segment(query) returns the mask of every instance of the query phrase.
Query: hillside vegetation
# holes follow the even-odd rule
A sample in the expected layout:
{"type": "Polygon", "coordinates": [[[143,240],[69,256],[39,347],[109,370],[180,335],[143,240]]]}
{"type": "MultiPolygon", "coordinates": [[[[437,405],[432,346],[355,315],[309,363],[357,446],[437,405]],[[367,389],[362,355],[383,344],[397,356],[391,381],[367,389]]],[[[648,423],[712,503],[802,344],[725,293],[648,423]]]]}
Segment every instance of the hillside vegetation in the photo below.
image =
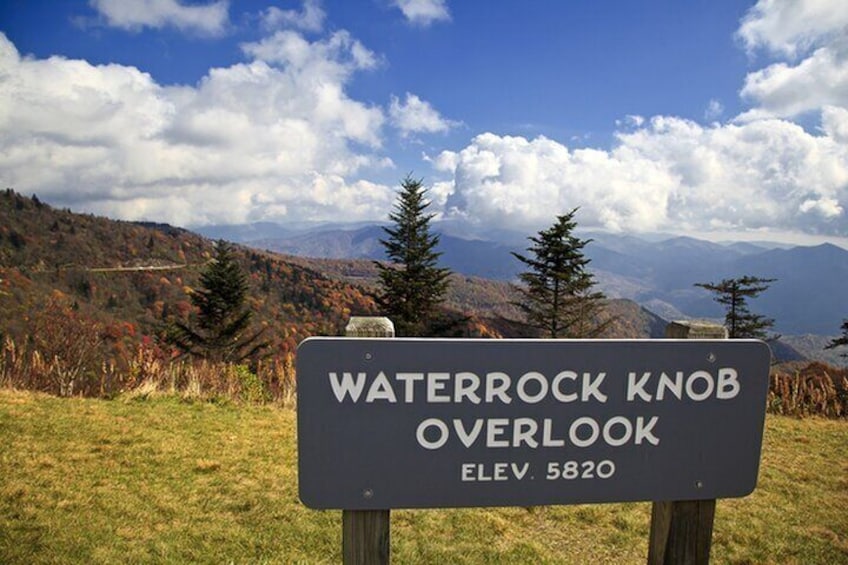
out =
{"type": "MultiPolygon", "coordinates": [[[[200,402],[173,396],[125,396],[118,400],[62,399],[26,392],[0,391],[0,562],[9,564],[70,563],[340,563],[341,512],[309,510],[297,501],[295,411],[268,406],[200,402]]],[[[718,501],[711,554],[715,563],[775,563],[832,564],[848,562],[848,429],[841,421],[768,416],[758,487],[750,497],[718,501]]],[[[392,511],[392,550],[395,563],[576,563],[644,563],[647,552],[650,503],[518,508],[392,511]]]]}
{"type": "MultiPolygon", "coordinates": [[[[7,190],[0,198],[0,563],[229,562],[286,563],[331,563],[340,561],[340,513],[309,511],[297,500],[293,356],[298,341],[310,335],[339,335],[351,315],[376,315],[369,289],[373,287],[373,263],[303,261],[239,247],[235,255],[248,277],[255,324],[270,342],[269,357],[249,367],[178,359],[161,338],[169,322],[192,317],[191,294],[212,254],[213,242],[175,227],[112,221],[58,209],[7,190]],[[58,398],[19,389],[39,390],[74,398],[58,398]]],[[[768,418],[759,488],[751,497],[719,503],[712,553],[716,562],[848,563],[848,526],[844,509],[848,501],[848,430],[845,426],[848,375],[829,366],[796,366],[773,376],[768,408],[773,414],[826,415],[836,420],[768,418]]],[[[399,563],[640,563],[646,555],[650,504],[613,504],[590,506],[392,512],[393,558],[399,563]]],[[[455,315],[468,315],[462,336],[510,336],[509,285],[454,275],[449,305],[455,315]]],[[[618,317],[608,337],[648,337],[660,334],[665,322],[628,301],[609,301],[609,310],[618,317]]]]}
{"type": "MultiPolygon", "coordinates": [[[[843,287],[848,274],[848,250],[827,243],[812,247],[802,246],[782,249],[776,244],[757,245],[746,243],[724,244],[677,236],[656,240],[635,235],[584,231],[581,236],[593,239],[585,249],[600,290],[610,297],[631,299],[667,319],[679,319],[687,316],[717,318],[722,315],[722,309],[705,290],[696,288],[694,284],[748,275],[777,280],[757,301],[756,311],[776,320],[775,331],[784,335],[816,334],[833,337],[848,311],[848,296],[843,287]]],[[[379,226],[316,227],[295,233],[273,224],[249,224],[225,229],[213,226],[202,228],[204,234],[224,234],[248,245],[294,255],[314,257],[379,259],[383,256],[379,240],[384,234],[379,226]]],[[[454,228],[442,225],[440,246],[442,263],[456,272],[491,279],[514,280],[521,265],[509,251],[523,252],[528,242],[525,234],[492,233],[482,239],[458,237],[454,228]]],[[[816,350],[818,360],[825,360],[816,350]]]]}
{"type": "MultiPolygon", "coordinates": [[[[188,294],[197,286],[199,275],[212,256],[212,241],[185,230],[165,225],[131,223],[57,210],[35,198],[25,197],[8,189],[0,193],[0,321],[0,334],[25,343],[41,318],[51,316],[45,309],[72,308],[77,318],[98,323],[112,343],[112,350],[104,353],[107,358],[119,357],[129,345],[145,341],[156,342],[169,322],[188,320],[192,307],[188,294]]],[[[255,311],[256,326],[264,327],[273,355],[284,356],[292,352],[301,339],[311,335],[340,335],[350,315],[376,315],[369,291],[374,289],[375,271],[372,262],[339,262],[302,260],[240,247],[235,249],[239,262],[250,278],[250,305],[255,311]]],[[[468,336],[494,336],[502,334],[501,317],[515,317],[516,313],[509,303],[515,299],[508,284],[454,275],[448,300],[449,309],[471,316],[462,334],[468,336]]],[[[616,331],[618,337],[649,337],[647,314],[630,303],[614,312],[620,316],[616,331]]]]}
{"type": "MultiPolygon", "coordinates": [[[[188,294],[198,284],[198,275],[211,257],[212,242],[182,229],[115,221],[51,208],[34,197],[30,199],[8,190],[0,194],[0,313],[4,321],[0,331],[17,339],[23,339],[32,329],[31,323],[52,300],[70,304],[79,315],[103,325],[116,341],[138,341],[146,336],[151,339],[158,337],[168,322],[174,319],[187,320],[191,310],[188,294]]],[[[359,288],[332,280],[315,271],[283,261],[271,255],[240,248],[237,254],[251,285],[251,305],[256,311],[257,324],[265,327],[274,352],[280,354],[290,353],[305,336],[318,334],[338,334],[351,314],[371,314],[374,303],[359,288]]]]}
{"type": "MultiPolygon", "coordinates": [[[[267,357],[249,368],[182,362],[162,338],[170,322],[187,320],[194,314],[190,296],[212,254],[213,241],[172,226],[115,221],[53,208],[38,200],[7,190],[0,192],[0,384],[61,394],[108,397],[140,387],[201,391],[205,398],[228,398],[290,402],[294,394],[294,350],[303,338],[314,335],[341,335],[351,315],[377,315],[371,294],[377,274],[372,262],[296,258],[236,247],[236,258],[249,277],[249,306],[255,311],[254,322],[270,345],[267,357]]],[[[458,326],[457,337],[522,337],[522,329],[507,320],[516,317],[514,290],[507,283],[453,274],[447,298],[448,315],[465,321],[458,326]]],[[[848,378],[836,369],[818,366],[817,375],[796,379],[792,369],[773,382],[770,408],[778,413],[846,417],[848,378]]],[[[627,338],[662,337],[666,322],[629,300],[609,300],[605,312],[614,319],[604,337],[627,338]]]]}
{"type": "MultiPolygon", "coordinates": [[[[504,321],[520,319],[521,313],[513,304],[519,297],[511,284],[503,281],[453,273],[445,300],[450,308],[468,313],[477,319],[485,321],[486,325],[504,337],[517,337],[510,332],[520,331],[504,321]]],[[[631,338],[652,338],[663,337],[667,321],[629,300],[621,299],[611,299],[606,302],[606,314],[614,320],[603,337],[624,339],[631,338]]],[[[294,256],[284,256],[287,261],[318,271],[331,278],[362,286],[366,288],[374,288],[377,283],[377,270],[372,260],[354,259],[329,259],[294,256]]]]}

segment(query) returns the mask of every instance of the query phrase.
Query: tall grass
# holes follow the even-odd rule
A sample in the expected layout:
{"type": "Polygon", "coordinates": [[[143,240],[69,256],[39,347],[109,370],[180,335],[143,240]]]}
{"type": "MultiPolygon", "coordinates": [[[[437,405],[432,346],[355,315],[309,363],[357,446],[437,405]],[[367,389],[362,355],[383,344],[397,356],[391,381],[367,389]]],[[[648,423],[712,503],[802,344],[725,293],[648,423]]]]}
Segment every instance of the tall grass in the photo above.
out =
{"type": "MultiPolygon", "coordinates": [[[[154,343],[145,341],[129,347],[122,356],[99,359],[90,356],[93,349],[80,347],[55,348],[45,353],[34,344],[21,344],[6,336],[0,351],[0,387],[44,392],[59,396],[77,396],[99,398],[113,398],[118,395],[145,396],[164,394],[207,400],[226,400],[254,403],[271,403],[294,407],[296,394],[294,356],[290,353],[260,361],[252,368],[242,365],[215,363],[205,360],[174,359],[154,343]]],[[[767,410],[771,413],[799,417],[816,416],[830,418],[848,418],[848,371],[820,363],[810,363],[791,369],[776,369],[770,376],[767,410]]]]}
{"type": "Polygon", "coordinates": [[[164,394],[204,400],[226,400],[254,403],[272,403],[292,407],[295,401],[295,380],[293,356],[288,354],[258,362],[252,370],[245,365],[214,363],[204,360],[170,359],[167,354],[153,344],[141,343],[126,358],[102,360],[98,364],[78,365],[79,369],[71,373],[67,368],[76,362],[60,352],[46,355],[32,345],[21,344],[6,336],[0,350],[0,387],[43,392],[59,396],[75,396],[99,398],[113,398],[118,395],[145,396],[164,394]]]}
{"type": "Polygon", "coordinates": [[[826,366],[819,364],[812,364],[805,369],[794,373],[774,372],[770,377],[770,384],[768,396],[768,411],[772,413],[797,417],[816,416],[831,418],[848,418],[848,376],[833,375],[826,366]],[[809,368],[817,366],[818,371],[810,371],[809,368]]]}

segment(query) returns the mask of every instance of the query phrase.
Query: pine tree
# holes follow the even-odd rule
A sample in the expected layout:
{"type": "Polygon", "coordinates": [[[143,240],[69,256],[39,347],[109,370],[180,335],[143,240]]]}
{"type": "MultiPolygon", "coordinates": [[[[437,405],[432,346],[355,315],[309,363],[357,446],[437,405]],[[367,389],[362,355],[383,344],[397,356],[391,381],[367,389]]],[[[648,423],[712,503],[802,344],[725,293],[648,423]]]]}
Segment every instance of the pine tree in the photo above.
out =
{"type": "Polygon", "coordinates": [[[385,249],[389,264],[375,262],[379,273],[380,289],[375,298],[382,312],[392,320],[398,336],[424,336],[434,334],[434,324],[439,321],[439,307],[442,303],[449,283],[450,269],[437,267],[441,253],[436,251],[440,237],[430,232],[430,221],[434,215],[425,213],[429,205],[422,182],[408,176],[403,180],[393,212],[389,216],[394,226],[383,228],[388,237],[379,241],[385,249]]]}
{"type": "Polygon", "coordinates": [[[513,256],[530,269],[521,273],[518,277],[523,284],[515,287],[521,298],[515,305],[525,314],[525,324],[549,338],[586,338],[597,337],[610,325],[611,319],[601,320],[604,297],[603,293],[591,290],[595,284],[593,275],[585,269],[591,261],[583,255],[583,248],[592,240],[583,240],[572,234],[577,224],[574,218],[577,208],[567,214],[558,216],[553,226],[527,238],[534,244],[527,248],[528,256],[513,252],[513,256]]]}
{"type": "Polygon", "coordinates": [[[725,323],[730,339],[754,338],[761,339],[767,339],[767,332],[774,324],[774,320],[751,312],[747,305],[747,299],[756,297],[767,289],[777,279],[767,279],[750,276],[744,276],[739,278],[725,279],[718,283],[696,283],[695,286],[703,288],[715,293],[714,300],[726,307],[725,323]]]}
{"type": "MultiPolygon", "coordinates": [[[[848,345],[848,319],[844,319],[841,328],[842,332],[841,336],[832,339],[825,349],[833,349],[839,347],[848,345]]],[[[842,353],[841,356],[844,357],[848,357],[848,353],[842,353]]]]}
{"type": "Polygon", "coordinates": [[[247,278],[235,258],[231,245],[222,240],[215,243],[215,257],[201,275],[201,287],[191,294],[190,299],[197,311],[195,327],[177,321],[169,335],[169,340],[186,353],[215,361],[237,363],[252,357],[268,345],[258,340],[262,332],[248,332],[253,312],[245,306],[248,289],[247,278]]]}

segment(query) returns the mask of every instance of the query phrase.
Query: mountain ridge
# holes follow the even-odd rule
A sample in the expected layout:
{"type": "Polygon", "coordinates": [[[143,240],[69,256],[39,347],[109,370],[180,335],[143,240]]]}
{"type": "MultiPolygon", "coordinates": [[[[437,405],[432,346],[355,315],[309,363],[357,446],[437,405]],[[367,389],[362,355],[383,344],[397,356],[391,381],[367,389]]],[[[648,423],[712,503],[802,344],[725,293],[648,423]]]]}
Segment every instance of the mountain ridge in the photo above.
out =
{"type": "MultiPolygon", "coordinates": [[[[776,320],[775,330],[781,333],[831,335],[837,333],[842,319],[848,315],[848,293],[840,281],[848,280],[848,251],[830,243],[786,248],[777,244],[772,247],[744,242],[717,243],[686,236],[674,236],[654,241],[633,236],[587,232],[586,237],[593,240],[583,249],[591,262],[589,268],[596,274],[600,289],[612,297],[630,299],[649,309],[671,317],[722,318],[723,312],[710,293],[693,285],[748,275],[777,279],[770,289],[750,303],[751,309],[776,320]]],[[[377,240],[382,234],[379,225],[360,226],[348,230],[336,226],[333,230],[318,229],[290,237],[281,237],[243,242],[248,245],[288,254],[302,256],[381,260],[383,251],[377,240]]],[[[483,239],[465,239],[449,233],[441,233],[440,247],[442,264],[457,273],[509,281],[513,281],[521,265],[509,255],[511,251],[523,252],[523,247],[512,242],[483,239]]]]}
{"type": "MultiPolygon", "coordinates": [[[[126,351],[129,343],[161,340],[169,322],[188,322],[193,312],[189,294],[200,285],[200,275],[212,256],[214,241],[182,228],[154,222],[123,222],[56,209],[38,200],[8,190],[0,192],[0,338],[7,336],[23,344],[34,329],[31,323],[56,300],[112,334],[110,346],[126,351]]],[[[255,329],[263,329],[273,355],[292,355],[301,339],[313,335],[341,335],[351,315],[378,315],[371,293],[374,289],[374,274],[364,276],[346,261],[336,265],[313,262],[237,245],[235,254],[247,277],[250,288],[248,302],[254,311],[255,329]]],[[[458,328],[464,337],[496,337],[513,330],[506,318],[516,315],[509,309],[513,291],[508,283],[455,274],[448,295],[449,315],[462,319],[466,312],[468,317],[458,328]]],[[[664,321],[627,300],[611,301],[611,307],[620,317],[610,337],[655,337],[664,321]]],[[[372,260],[362,260],[365,269],[375,269],[372,260]]]]}

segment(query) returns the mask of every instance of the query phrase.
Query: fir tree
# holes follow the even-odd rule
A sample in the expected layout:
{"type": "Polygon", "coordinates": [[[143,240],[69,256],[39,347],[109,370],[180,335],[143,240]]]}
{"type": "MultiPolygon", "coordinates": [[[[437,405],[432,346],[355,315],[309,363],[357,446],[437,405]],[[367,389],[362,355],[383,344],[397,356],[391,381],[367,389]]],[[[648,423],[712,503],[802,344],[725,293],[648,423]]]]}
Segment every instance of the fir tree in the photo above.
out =
{"type": "MultiPolygon", "coordinates": [[[[831,340],[829,344],[824,349],[833,349],[839,347],[848,345],[848,319],[844,319],[841,326],[842,334],[839,336],[831,340]]],[[[843,357],[848,357],[848,353],[841,353],[840,355],[843,357]]]]}
{"type": "Polygon", "coordinates": [[[268,344],[258,340],[262,332],[248,332],[253,312],[245,306],[248,289],[247,278],[235,258],[231,245],[222,240],[215,243],[215,257],[201,275],[201,287],[191,294],[190,299],[197,311],[194,327],[177,321],[169,334],[169,340],[186,353],[215,361],[238,363],[255,355],[268,344]]]}
{"type": "Polygon", "coordinates": [[[439,310],[449,283],[450,269],[437,267],[441,253],[436,251],[440,237],[430,232],[430,221],[434,215],[425,213],[429,205],[422,182],[407,176],[403,181],[393,212],[389,216],[394,226],[383,228],[388,238],[379,240],[385,249],[389,264],[375,262],[379,272],[380,290],[375,298],[382,312],[392,320],[399,336],[421,336],[432,335],[437,331],[434,324],[440,322],[439,310]]]}
{"type": "Polygon", "coordinates": [[[592,289],[595,284],[593,275],[585,269],[591,260],[584,256],[583,249],[592,240],[582,240],[573,234],[576,224],[574,218],[577,208],[567,214],[558,216],[553,226],[528,238],[534,244],[527,248],[528,256],[513,252],[512,255],[529,269],[518,276],[523,285],[515,287],[521,298],[515,305],[525,314],[525,324],[549,338],[586,338],[597,337],[610,325],[611,319],[600,321],[605,295],[592,289]]]}
{"type": "MultiPolygon", "coordinates": [[[[754,338],[761,339],[767,339],[767,331],[774,325],[774,320],[761,315],[752,313],[747,307],[747,299],[756,297],[767,289],[777,279],[766,279],[750,276],[744,276],[739,278],[725,279],[718,283],[698,283],[694,285],[715,293],[714,300],[726,307],[725,324],[730,339],[754,338]]],[[[776,339],[776,335],[768,339],[776,339]]]]}

